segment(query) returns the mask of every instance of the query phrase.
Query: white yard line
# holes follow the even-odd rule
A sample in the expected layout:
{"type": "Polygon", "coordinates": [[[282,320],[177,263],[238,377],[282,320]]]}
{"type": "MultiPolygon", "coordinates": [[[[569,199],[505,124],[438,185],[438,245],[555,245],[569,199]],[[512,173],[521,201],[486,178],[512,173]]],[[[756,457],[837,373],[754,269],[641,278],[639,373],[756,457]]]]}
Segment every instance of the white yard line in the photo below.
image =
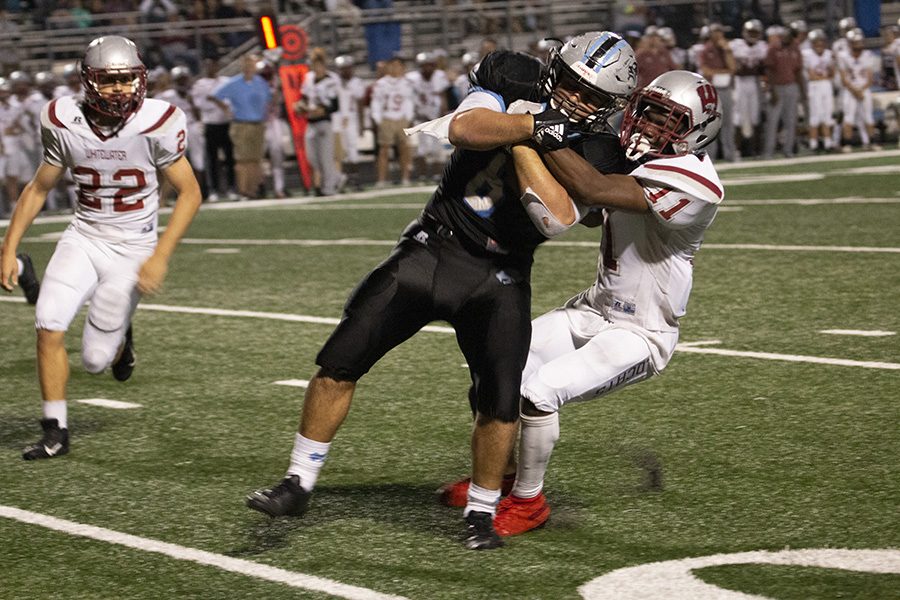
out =
{"type": "Polygon", "coordinates": [[[857,152],[849,154],[821,155],[814,156],[796,157],[789,159],[755,160],[732,163],[718,162],[715,166],[718,172],[725,172],[733,170],[780,167],[802,164],[813,164],[829,162],[844,162],[865,161],[878,158],[900,157],[900,150],[886,150],[877,152],[857,152]]]}
{"type": "Polygon", "coordinates": [[[369,589],[345,584],[332,580],[290,571],[266,565],[196,549],[57,518],[0,504],[0,517],[42,527],[71,535],[93,539],[138,550],[162,555],[260,579],[287,585],[291,587],[315,591],[353,600],[404,600],[403,597],[379,593],[369,589]]]}
{"type": "Polygon", "coordinates": [[[776,551],[756,551],[695,557],[650,563],[617,569],[594,579],[579,587],[578,591],[584,600],[643,600],[657,598],[704,600],[761,600],[769,597],[748,594],[725,589],[702,581],[691,572],[696,569],[725,565],[764,564],[801,566],[879,574],[900,574],[900,549],[801,549],[776,551]]]}
{"type": "Polygon", "coordinates": [[[209,254],[224,255],[228,255],[239,254],[241,250],[237,248],[210,248],[203,251],[209,254]]]}
{"type": "Polygon", "coordinates": [[[871,361],[863,361],[835,358],[750,351],[740,351],[716,348],[698,347],[680,344],[676,346],[676,351],[723,356],[806,363],[867,368],[872,369],[900,370],[900,363],[895,363],[871,361]]]}
{"type": "Polygon", "coordinates": [[[143,405],[139,404],[126,402],[106,399],[98,398],[94,398],[92,399],[86,399],[74,400],[77,402],[84,404],[114,409],[130,409],[139,408],[143,405]]]}
{"type": "Polygon", "coordinates": [[[274,385],[278,385],[294,387],[307,388],[309,384],[309,380],[295,379],[290,379],[286,380],[282,380],[273,382],[274,385]]]}
{"type": "Polygon", "coordinates": [[[878,330],[861,330],[839,329],[829,329],[827,330],[822,330],[818,333],[838,335],[845,335],[867,337],[880,337],[893,336],[897,332],[878,330]]]}
{"type": "MultiPolygon", "coordinates": [[[[900,364],[885,362],[863,361],[835,358],[748,351],[741,351],[713,348],[698,347],[699,344],[715,344],[713,340],[693,343],[683,343],[676,346],[676,351],[717,355],[782,361],[894,370],[900,369],[900,364]]],[[[187,314],[196,314],[216,316],[251,318],[330,325],[338,325],[339,319],[284,313],[192,307],[142,303],[138,305],[139,309],[153,311],[187,314]]],[[[456,333],[452,327],[436,326],[425,326],[422,331],[438,333],[456,333]]],[[[24,298],[0,297],[0,301],[13,302],[24,302],[24,298]]]]}
{"type": "Polygon", "coordinates": [[[894,247],[869,247],[847,246],[781,245],[759,244],[719,244],[711,243],[702,245],[704,250],[757,250],[774,251],[807,252],[839,252],[862,253],[900,253],[900,248],[894,247]]]}

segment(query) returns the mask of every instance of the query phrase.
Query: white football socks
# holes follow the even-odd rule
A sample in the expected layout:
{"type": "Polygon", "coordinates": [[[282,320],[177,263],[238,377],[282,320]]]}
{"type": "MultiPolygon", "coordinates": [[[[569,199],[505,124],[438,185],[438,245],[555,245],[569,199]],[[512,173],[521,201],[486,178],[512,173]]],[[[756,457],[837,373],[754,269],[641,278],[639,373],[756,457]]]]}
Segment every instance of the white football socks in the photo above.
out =
{"type": "Polygon", "coordinates": [[[45,419],[56,419],[60,429],[67,429],[67,404],[66,400],[53,400],[51,401],[43,401],[43,414],[45,419]]]}
{"type": "Polygon", "coordinates": [[[521,498],[533,498],[542,492],[544,478],[553,449],[559,437],[559,420],[558,413],[554,412],[543,416],[535,416],[521,415],[521,437],[519,445],[519,451],[517,475],[511,494],[521,498]]]}
{"type": "Polygon", "coordinates": [[[307,491],[312,491],[330,448],[330,443],[319,442],[306,438],[298,433],[295,436],[295,441],[287,474],[299,476],[301,487],[307,491]]]}
{"type": "Polygon", "coordinates": [[[467,498],[467,504],[464,511],[464,518],[471,512],[485,512],[495,516],[496,508],[499,502],[501,493],[500,489],[495,490],[491,490],[478,486],[470,482],[467,498]]]}

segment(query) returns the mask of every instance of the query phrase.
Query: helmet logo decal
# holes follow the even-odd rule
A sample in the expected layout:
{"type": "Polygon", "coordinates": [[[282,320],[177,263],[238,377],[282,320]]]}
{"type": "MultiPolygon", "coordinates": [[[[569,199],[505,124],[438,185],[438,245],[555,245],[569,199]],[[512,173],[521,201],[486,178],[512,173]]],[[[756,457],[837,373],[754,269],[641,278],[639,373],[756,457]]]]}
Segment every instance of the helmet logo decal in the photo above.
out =
{"type": "Polygon", "coordinates": [[[716,115],[716,109],[718,102],[718,96],[714,87],[708,83],[704,83],[703,85],[698,86],[697,91],[701,104],[703,112],[707,115],[712,116],[716,115]]]}

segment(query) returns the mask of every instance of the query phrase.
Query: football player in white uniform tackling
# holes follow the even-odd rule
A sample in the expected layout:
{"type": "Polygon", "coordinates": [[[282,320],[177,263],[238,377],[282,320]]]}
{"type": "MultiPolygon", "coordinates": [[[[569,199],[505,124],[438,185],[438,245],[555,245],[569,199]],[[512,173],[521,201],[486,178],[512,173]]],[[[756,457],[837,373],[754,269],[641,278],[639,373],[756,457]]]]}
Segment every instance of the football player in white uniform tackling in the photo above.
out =
{"type": "Polygon", "coordinates": [[[628,159],[636,164],[630,175],[602,174],[575,153],[564,149],[541,157],[533,147],[521,144],[513,147],[513,157],[522,186],[530,188],[555,215],[571,207],[582,213],[584,207],[604,208],[585,217],[604,225],[597,279],[593,285],[558,308],[534,320],[529,354],[522,378],[521,434],[516,479],[511,492],[499,505],[494,523],[496,531],[503,536],[519,534],[544,524],[551,511],[541,490],[549,459],[559,435],[558,411],[567,403],[598,398],[659,373],[668,364],[678,339],[678,319],[684,315],[692,283],[692,259],[723,198],[723,188],[709,157],[699,150],[714,140],[721,126],[721,110],[715,88],[699,75],[685,71],[669,71],[635,93],[626,108],[620,138],[628,159]]]}
{"type": "Polygon", "coordinates": [[[90,42],[81,65],[84,101],[68,95],[49,102],[42,111],[43,162],[20,196],[1,248],[0,284],[9,291],[17,282],[16,248],[64,171],[69,168],[79,188],[75,218],[63,235],[47,267],[36,308],[38,371],[43,402],[42,439],[23,452],[25,460],[49,458],[66,454],[69,448],[66,396],[69,369],[63,336],[83,303],[90,301],[82,339],[82,361],[88,372],[99,373],[111,366],[115,378],[123,382],[131,376],[135,360],[131,335],[131,318],[141,295],[159,292],[173,252],[202,201],[198,183],[184,154],[188,143],[185,113],[167,102],[146,98],[146,69],[133,42],[120,36],[105,36],[90,42]],[[158,171],[162,172],[178,193],[176,205],[165,232],[157,239],[159,192],[158,171]]]}

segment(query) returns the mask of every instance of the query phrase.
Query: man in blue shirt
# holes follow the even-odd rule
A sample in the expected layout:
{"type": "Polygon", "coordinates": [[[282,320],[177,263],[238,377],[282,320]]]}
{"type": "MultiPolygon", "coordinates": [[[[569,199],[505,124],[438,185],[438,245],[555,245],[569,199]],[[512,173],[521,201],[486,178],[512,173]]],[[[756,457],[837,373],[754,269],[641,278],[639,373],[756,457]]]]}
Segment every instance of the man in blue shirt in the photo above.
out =
{"type": "Polygon", "coordinates": [[[230,111],[232,118],[229,133],[234,149],[236,182],[239,194],[244,197],[255,197],[263,177],[261,163],[265,152],[264,133],[264,124],[272,98],[270,86],[256,71],[256,64],[259,57],[253,54],[244,55],[242,63],[242,73],[233,77],[214,92],[212,98],[224,109],[230,111]]]}

